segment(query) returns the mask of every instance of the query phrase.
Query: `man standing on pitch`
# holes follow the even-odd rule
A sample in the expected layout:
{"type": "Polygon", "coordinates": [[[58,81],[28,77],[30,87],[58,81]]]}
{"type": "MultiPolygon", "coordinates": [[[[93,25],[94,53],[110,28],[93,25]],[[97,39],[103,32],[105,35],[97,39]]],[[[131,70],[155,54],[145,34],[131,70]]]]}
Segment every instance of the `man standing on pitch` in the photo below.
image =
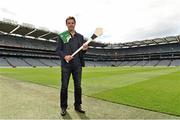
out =
{"type": "Polygon", "coordinates": [[[74,99],[75,97],[74,108],[75,110],[81,113],[85,113],[81,106],[82,102],[82,95],[81,84],[82,68],[84,65],[83,55],[86,51],[88,49],[88,45],[84,45],[85,41],[83,36],[75,31],[75,29],[76,21],[74,17],[68,17],[66,20],[66,25],[68,29],[68,30],[58,37],[58,42],[56,50],[56,52],[61,58],[61,87],[60,98],[61,114],[62,116],[66,115],[66,110],[68,106],[67,104],[68,96],[68,86],[71,73],[74,81],[74,99]],[[73,54],[81,45],[83,45],[83,49],[77,54],[73,57],[70,55],[73,54]],[[69,37],[68,35],[69,33],[69,37]]]}

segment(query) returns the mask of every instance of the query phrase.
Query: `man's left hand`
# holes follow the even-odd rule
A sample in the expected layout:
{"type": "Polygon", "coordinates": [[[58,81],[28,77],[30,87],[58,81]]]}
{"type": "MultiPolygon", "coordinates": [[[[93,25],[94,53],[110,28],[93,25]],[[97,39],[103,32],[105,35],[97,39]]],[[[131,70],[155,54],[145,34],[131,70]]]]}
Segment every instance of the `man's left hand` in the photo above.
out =
{"type": "Polygon", "coordinates": [[[88,45],[84,43],[83,45],[83,49],[81,50],[87,50],[89,46],[88,45]]]}

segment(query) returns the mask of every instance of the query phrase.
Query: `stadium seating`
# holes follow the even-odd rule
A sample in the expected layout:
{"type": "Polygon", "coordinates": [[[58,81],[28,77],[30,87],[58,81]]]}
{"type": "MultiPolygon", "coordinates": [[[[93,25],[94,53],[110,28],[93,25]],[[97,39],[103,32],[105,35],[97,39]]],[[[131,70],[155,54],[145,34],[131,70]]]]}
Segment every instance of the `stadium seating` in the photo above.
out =
{"type": "Polygon", "coordinates": [[[180,66],[180,59],[176,59],[172,61],[170,65],[173,66],[180,66]]]}
{"type": "Polygon", "coordinates": [[[9,62],[7,63],[11,63],[9,64],[14,67],[19,66],[29,66],[29,64],[28,64],[23,60],[20,58],[16,58],[8,57],[5,59],[9,62]]]}
{"type": "Polygon", "coordinates": [[[46,59],[39,59],[40,62],[48,66],[57,66],[58,64],[54,62],[53,62],[49,59],[50,60],[46,59]]]}
{"type": "Polygon", "coordinates": [[[8,63],[6,59],[7,58],[0,57],[0,67],[11,67],[10,63],[9,65],[8,63]]]}
{"type": "Polygon", "coordinates": [[[160,60],[151,60],[147,62],[144,66],[154,66],[158,65],[159,61],[160,60]]]}
{"type": "Polygon", "coordinates": [[[52,42],[51,42],[40,40],[27,38],[15,36],[5,35],[0,35],[0,45],[4,46],[8,46],[22,48],[36,49],[39,50],[48,50],[53,51],[55,48],[56,43],[52,42]]]}
{"type": "MultiPolygon", "coordinates": [[[[171,43],[169,44],[156,45],[148,46],[144,46],[124,48],[113,48],[113,46],[109,47],[90,47],[85,56],[86,64],[86,66],[180,66],[180,44],[178,43],[171,43]]],[[[39,40],[20,36],[14,36],[6,34],[1,34],[0,37],[0,67],[21,67],[25,66],[28,67],[45,66],[49,67],[50,66],[60,66],[61,64],[60,57],[56,55],[55,51],[56,47],[56,42],[47,41],[43,40],[39,40]]]]}
{"type": "Polygon", "coordinates": [[[109,48],[111,49],[91,49],[87,52],[91,53],[105,55],[114,55],[116,53],[119,55],[126,55],[139,54],[143,54],[158,53],[173,52],[180,52],[180,43],[174,43],[176,44],[171,43],[173,44],[158,45],[148,46],[139,47],[131,48],[126,49],[128,48],[113,49],[109,48]]]}
{"type": "Polygon", "coordinates": [[[161,60],[158,64],[157,66],[169,66],[171,64],[171,60],[161,60]]]}
{"type": "Polygon", "coordinates": [[[24,60],[25,61],[30,64],[30,65],[34,67],[37,66],[47,66],[47,64],[45,64],[38,59],[28,58],[23,58],[24,60]]]}
{"type": "Polygon", "coordinates": [[[142,60],[144,61],[138,61],[137,65],[136,63],[135,66],[143,66],[149,62],[146,60],[142,60]]]}

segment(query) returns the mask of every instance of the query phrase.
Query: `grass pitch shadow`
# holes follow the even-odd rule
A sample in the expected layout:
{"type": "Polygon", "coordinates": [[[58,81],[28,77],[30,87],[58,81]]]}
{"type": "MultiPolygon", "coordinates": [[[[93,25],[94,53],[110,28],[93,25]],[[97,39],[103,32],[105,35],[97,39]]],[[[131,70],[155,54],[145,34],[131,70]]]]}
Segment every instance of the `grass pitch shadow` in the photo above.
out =
{"type": "Polygon", "coordinates": [[[65,116],[61,116],[60,120],[61,119],[72,119],[72,118],[68,112],[67,112],[65,116]]]}
{"type": "Polygon", "coordinates": [[[76,111],[76,112],[80,119],[88,119],[90,118],[86,116],[86,113],[80,113],[76,111]]]}

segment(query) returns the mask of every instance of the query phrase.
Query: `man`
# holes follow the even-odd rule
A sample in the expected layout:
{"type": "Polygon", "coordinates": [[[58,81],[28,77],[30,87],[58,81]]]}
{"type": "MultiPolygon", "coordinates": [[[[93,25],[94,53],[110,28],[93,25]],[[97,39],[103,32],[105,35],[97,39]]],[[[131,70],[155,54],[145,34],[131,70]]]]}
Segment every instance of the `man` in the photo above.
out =
{"type": "Polygon", "coordinates": [[[82,102],[82,95],[81,84],[82,68],[84,65],[83,55],[86,51],[88,49],[88,45],[85,45],[84,43],[85,41],[83,36],[75,31],[75,29],[76,21],[74,17],[68,17],[66,20],[66,25],[71,36],[68,42],[66,43],[65,44],[60,36],[59,36],[57,45],[56,52],[61,58],[61,87],[60,98],[61,114],[62,116],[66,115],[66,110],[68,106],[67,104],[68,92],[68,86],[71,73],[72,74],[74,82],[74,96],[75,100],[74,105],[75,110],[81,113],[85,113],[81,106],[82,102]],[[73,57],[70,55],[74,52],[82,45],[83,45],[83,49],[77,54],[73,57]],[[70,62],[67,62],[68,61],[70,62]]]}

